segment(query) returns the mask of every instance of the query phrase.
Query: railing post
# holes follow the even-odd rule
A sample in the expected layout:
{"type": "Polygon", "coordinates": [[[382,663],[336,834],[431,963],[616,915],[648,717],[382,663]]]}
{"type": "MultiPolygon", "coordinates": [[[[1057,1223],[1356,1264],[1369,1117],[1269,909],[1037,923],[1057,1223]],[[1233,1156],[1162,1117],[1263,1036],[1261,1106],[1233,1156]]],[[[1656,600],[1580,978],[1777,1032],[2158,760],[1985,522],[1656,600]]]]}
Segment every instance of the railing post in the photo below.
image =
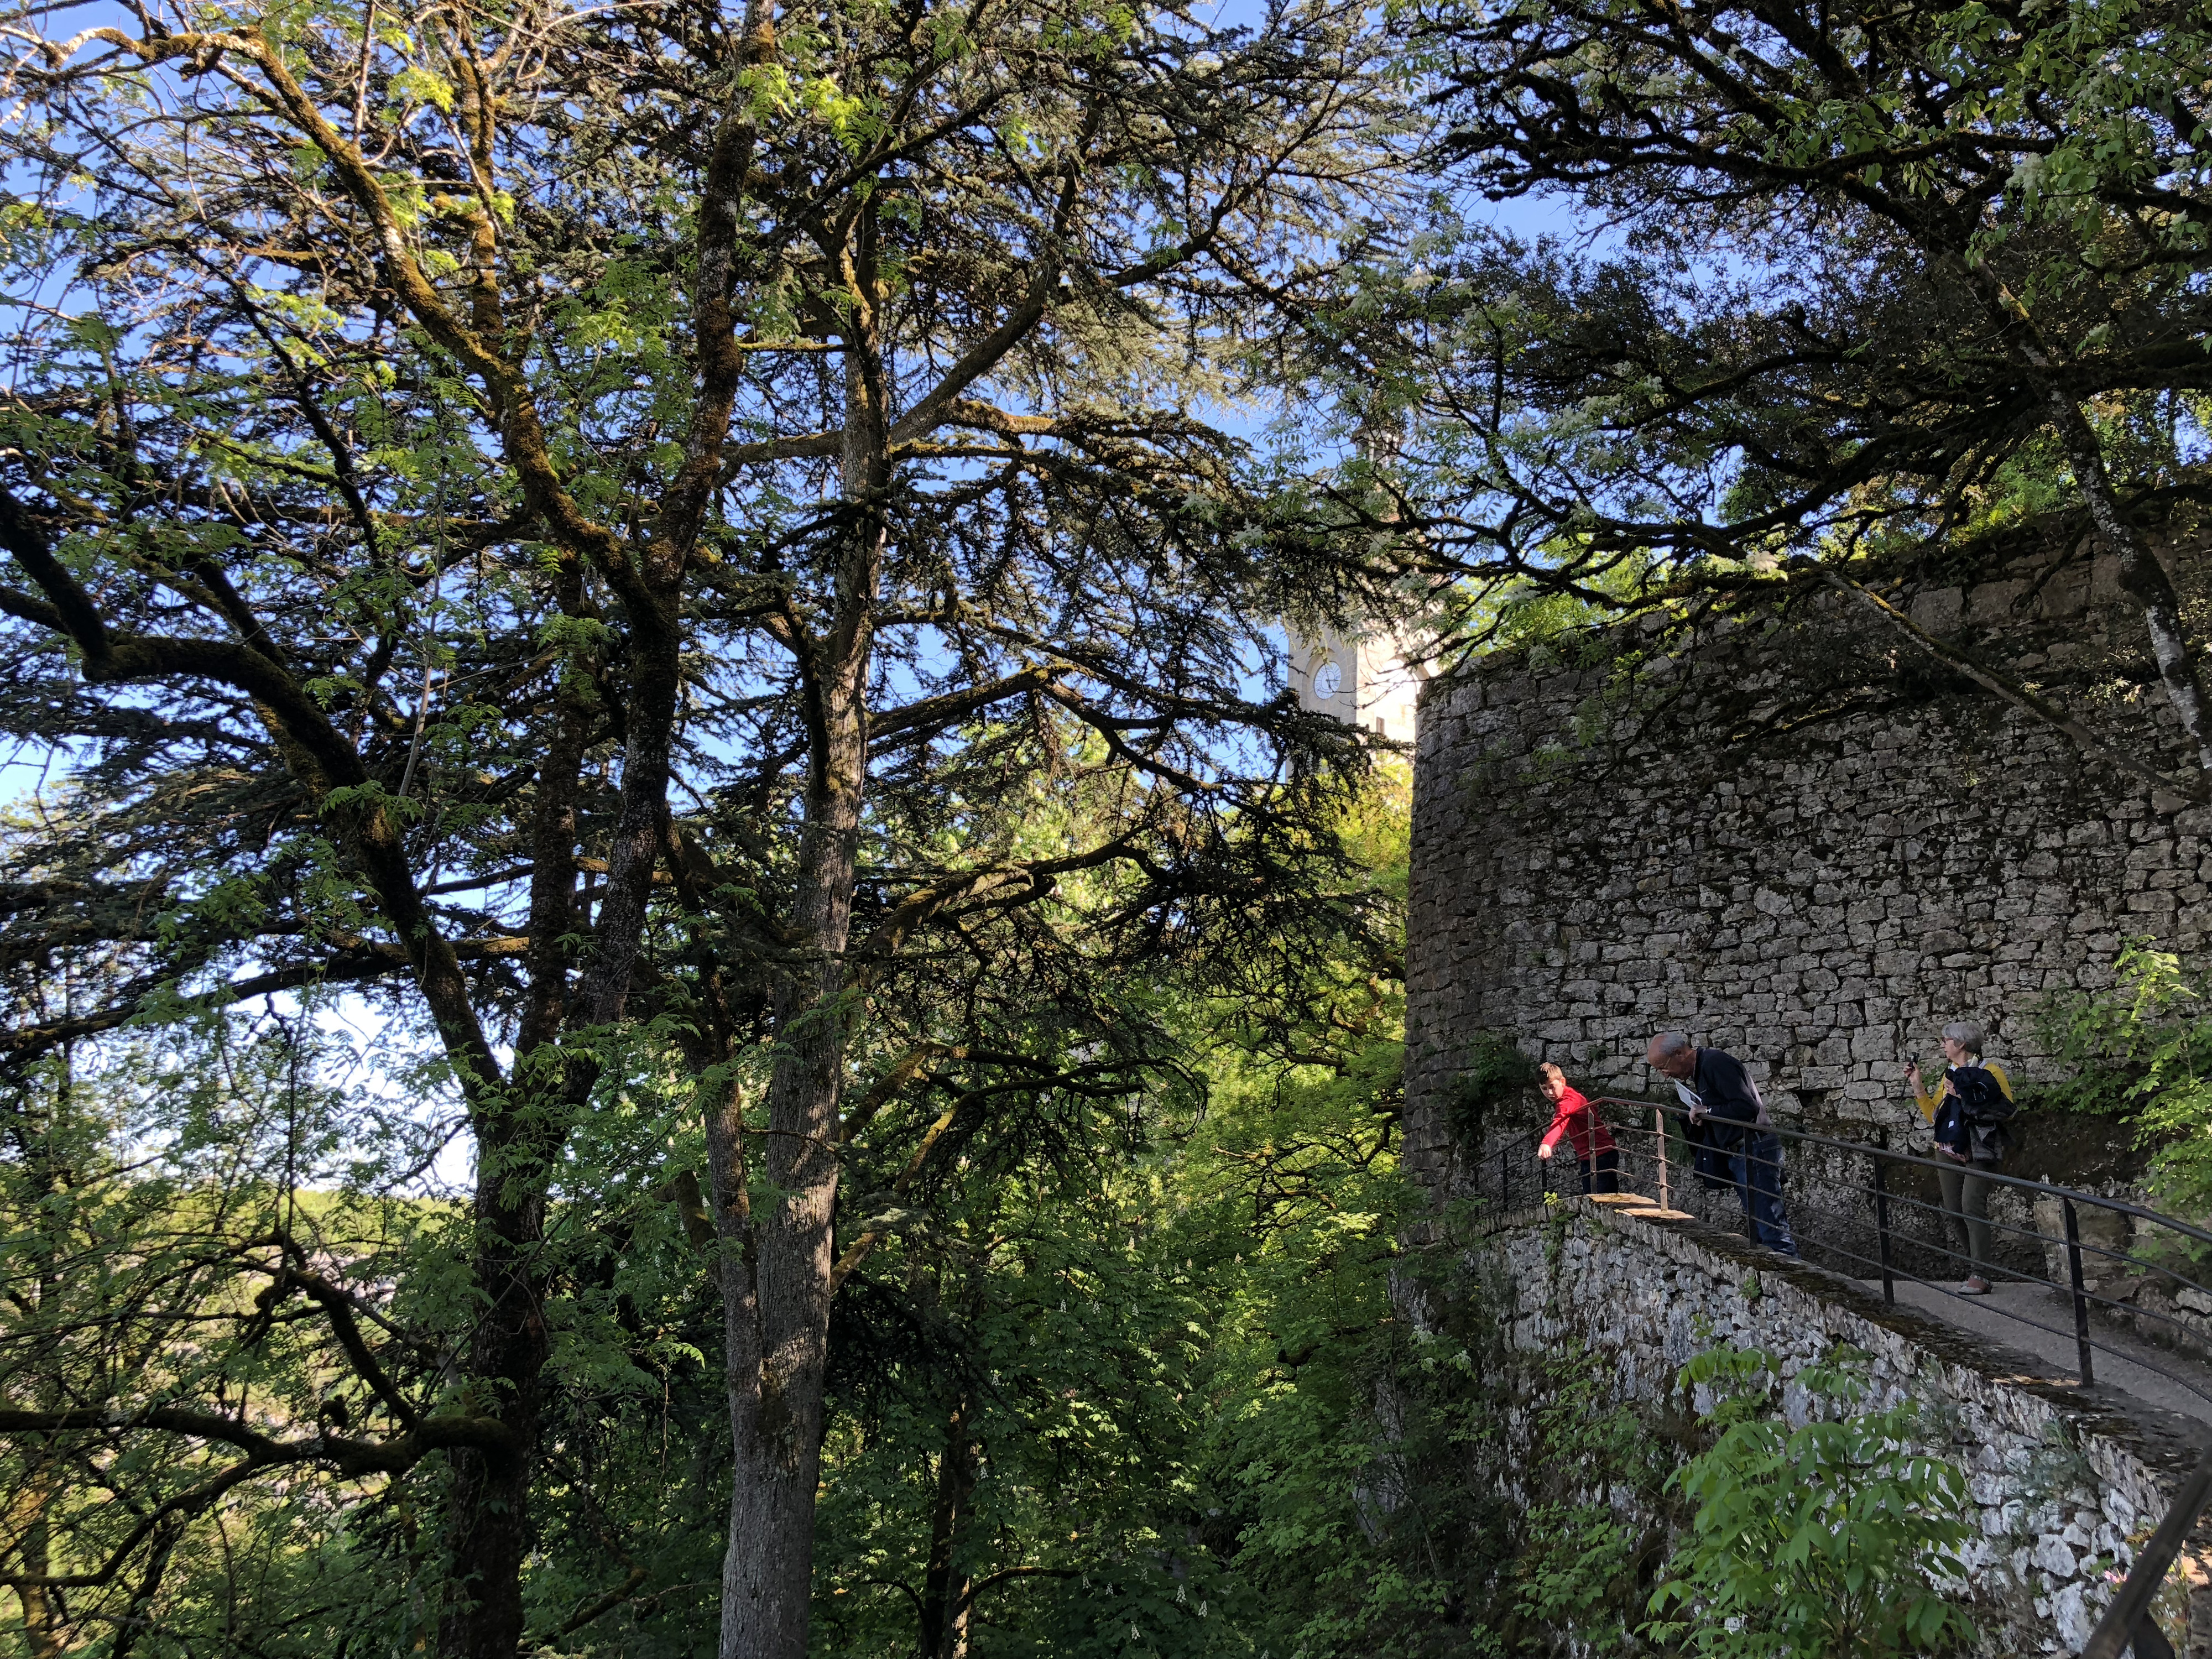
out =
{"type": "Polygon", "coordinates": [[[1729,1158],[1729,1163],[1732,1174],[1740,1167],[1741,1176],[1735,1184],[1741,1215],[1741,1231],[1744,1237],[1754,1244],[1760,1243],[1752,1201],[1753,1160],[1750,1149],[1753,1143],[1752,1124],[1745,1123],[1736,1131],[1739,1151],[1729,1158]]]}
{"type": "Polygon", "coordinates": [[[2087,1304],[2075,1206],[2070,1198],[2061,1199],[2074,1311],[2081,1384],[2087,1388],[2094,1380],[2087,1304]]]}
{"type": "Polygon", "coordinates": [[[2161,1659],[2173,1651],[2150,1617],[2152,1601],[2212,1495],[2212,1452],[2207,1450],[2148,1543],[2137,1549],[2130,1572],[2081,1651],[2082,1659],[2116,1659],[2132,1642],[2137,1659],[2161,1659]]]}
{"type": "Polygon", "coordinates": [[[1661,1210],[1671,1210],[1667,1141],[1663,1107],[1654,1104],[1654,1113],[1657,1153],[1660,1204],[1661,1210]]]}
{"type": "Polygon", "coordinates": [[[1498,1155],[1500,1176],[1500,1189],[1499,1204],[1501,1210],[1510,1208],[1510,1150],[1501,1146],[1498,1155]]]}
{"type": "Polygon", "coordinates": [[[1887,1304],[1894,1304],[1895,1296],[1886,1172],[1886,1160],[1880,1151],[1871,1152],[1873,1165],[1873,1184],[1878,1242],[1878,1252],[1884,1297],[1887,1304]]]}

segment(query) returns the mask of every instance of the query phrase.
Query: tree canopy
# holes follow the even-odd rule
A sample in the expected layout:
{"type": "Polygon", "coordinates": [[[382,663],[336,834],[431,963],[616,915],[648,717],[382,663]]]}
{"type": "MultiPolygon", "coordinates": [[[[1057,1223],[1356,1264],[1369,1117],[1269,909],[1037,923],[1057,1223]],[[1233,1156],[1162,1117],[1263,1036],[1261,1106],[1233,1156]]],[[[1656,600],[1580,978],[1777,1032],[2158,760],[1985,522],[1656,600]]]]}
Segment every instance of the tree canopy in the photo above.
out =
{"type": "Polygon", "coordinates": [[[1422,60],[1436,76],[1438,166],[1471,193],[1570,210],[1579,229],[1515,238],[1449,219],[1379,287],[1379,327],[1364,351],[1407,432],[1391,483],[1412,564],[1454,574],[1497,573],[1613,610],[1765,571],[1858,587],[1915,552],[2046,524],[2099,542],[2142,611],[2153,671],[2181,731],[2180,757],[2118,745],[1986,665],[1948,660],[2111,757],[2200,799],[2212,757],[2201,683],[2203,635],[2160,550],[2167,523],[2191,524],[2204,497],[2208,246],[2202,6],[2027,5],[1905,8],[1616,3],[1465,7],[1419,7],[1422,60]]]}
{"type": "Polygon", "coordinates": [[[362,1334],[356,1285],[317,1285],[310,1244],[285,1228],[232,1243],[273,1311],[307,1297],[362,1387],[355,1454],[296,1419],[286,1437],[221,1411],[149,1416],[126,1372],[15,1426],[67,1434],[122,1411],[133,1430],[230,1444],[234,1485],[273,1455],[356,1477],[446,1457],[441,1650],[507,1656],[525,1637],[531,1501],[568,1334],[556,1316],[575,1240],[551,1227],[580,1133],[640,1091],[674,1091],[704,1126],[702,1198],[721,1293],[732,1419],[722,1651],[804,1650],[831,1300],[884,1232],[838,1200],[909,1196],[979,1137],[1049,1135],[1057,1113],[1128,1093],[1158,1060],[1111,977],[1199,936],[1295,930],[1334,855],[1315,811],[1358,774],[1357,745],[1267,688],[1268,629],[1316,578],[1212,411],[1238,400],[1267,316],[1328,276],[1397,186],[1395,104],[1358,12],[1314,5],[1227,30],[1181,11],[913,5],[725,16],[684,10],[313,9],[245,23],[216,8],[133,27],[47,12],[15,75],[9,262],[19,315],[1,515],[15,729],[83,757],[67,798],[14,835],[13,938],[27,1008],[62,953],[99,965],[84,1000],[15,1034],[17,1065],[168,1009],[350,985],[431,1042],[411,1080],[465,1117],[476,1189],[439,1326],[362,1334]]]}
{"type": "Polygon", "coordinates": [[[1875,605],[1923,649],[2185,796],[2212,791],[2191,527],[2204,492],[2207,343],[2203,6],[1971,5],[1946,9],[1273,0],[1249,12],[1067,0],[830,0],[804,8],[307,0],[282,9],[58,3],[9,14],[0,269],[13,329],[0,410],[0,725],[36,769],[0,822],[0,1567],[28,1651],[696,1655],[1486,1654],[1619,1644],[1659,1547],[1612,1515],[1607,1482],[1663,1504],[1663,1472],[1627,1422],[1464,1327],[1406,1322],[1395,1149],[1403,1026],[1404,783],[1388,741],[1301,707],[1285,673],[1291,635],[1401,625],[1429,655],[1802,583],[1875,605]],[[1884,597],[1898,560],[2031,523],[2105,550],[2143,611],[2148,668],[2179,738],[2136,750],[1914,624],[1884,597]],[[1486,227],[1483,197],[1556,212],[1557,234],[1486,227]],[[1511,1511],[1498,1469],[1551,1470],[1511,1511]]]}

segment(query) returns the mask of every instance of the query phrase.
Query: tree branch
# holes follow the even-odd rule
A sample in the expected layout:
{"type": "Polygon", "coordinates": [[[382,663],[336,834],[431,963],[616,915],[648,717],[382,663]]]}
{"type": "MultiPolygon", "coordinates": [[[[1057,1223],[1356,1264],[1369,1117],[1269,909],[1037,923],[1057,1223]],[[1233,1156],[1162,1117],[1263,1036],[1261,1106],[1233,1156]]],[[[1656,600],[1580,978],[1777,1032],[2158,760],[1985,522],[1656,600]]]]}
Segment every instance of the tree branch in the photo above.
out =
{"type": "Polygon", "coordinates": [[[2112,744],[2055,704],[1991,670],[1918,627],[1904,611],[1877,593],[1824,566],[1822,577],[1840,591],[1863,599],[1887,623],[1931,656],[2071,738],[2087,754],[2139,776],[2201,805],[2212,799],[2212,780],[2179,778],[2112,744]]]}

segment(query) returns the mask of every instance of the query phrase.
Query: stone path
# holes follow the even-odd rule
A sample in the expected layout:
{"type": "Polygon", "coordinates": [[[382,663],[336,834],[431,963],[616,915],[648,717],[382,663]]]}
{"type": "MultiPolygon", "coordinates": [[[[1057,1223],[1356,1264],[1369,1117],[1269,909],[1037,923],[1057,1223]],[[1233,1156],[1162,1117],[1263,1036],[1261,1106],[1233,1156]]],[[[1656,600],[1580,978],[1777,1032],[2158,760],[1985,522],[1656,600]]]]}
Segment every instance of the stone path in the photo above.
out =
{"type": "MultiPolygon", "coordinates": [[[[1960,1297],[1949,1288],[1899,1279],[1895,1285],[1898,1303],[1942,1319],[1960,1329],[2029,1355],[2048,1366],[2051,1378],[2072,1382],[2079,1372],[2071,1299],[2057,1291],[2031,1284],[1999,1283],[1987,1297],[1960,1297]]],[[[2212,1424],[2212,1368],[2100,1323],[2093,1323],[2094,1382],[2166,1411],[2212,1424]]],[[[1881,1283],[1875,1279],[1867,1287],[1879,1296],[1881,1283]]]]}

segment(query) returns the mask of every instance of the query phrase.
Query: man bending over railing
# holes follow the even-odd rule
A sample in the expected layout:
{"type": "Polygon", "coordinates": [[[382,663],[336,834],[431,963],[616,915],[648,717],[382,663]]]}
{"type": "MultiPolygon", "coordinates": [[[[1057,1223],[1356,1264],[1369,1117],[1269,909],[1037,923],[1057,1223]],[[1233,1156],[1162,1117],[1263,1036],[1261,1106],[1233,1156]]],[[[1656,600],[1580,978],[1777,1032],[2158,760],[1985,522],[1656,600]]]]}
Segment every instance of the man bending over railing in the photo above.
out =
{"type": "Polygon", "coordinates": [[[1758,1243],[1780,1254],[1796,1257],[1799,1251],[1787,1220],[1781,1194],[1782,1148],[1762,1097],[1742,1064],[1723,1050],[1694,1046],[1686,1034],[1669,1030],[1653,1037],[1647,1049],[1648,1064],[1674,1082],[1677,1094],[1689,1110],[1689,1132],[1721,1153],[1758,1243]]]}

